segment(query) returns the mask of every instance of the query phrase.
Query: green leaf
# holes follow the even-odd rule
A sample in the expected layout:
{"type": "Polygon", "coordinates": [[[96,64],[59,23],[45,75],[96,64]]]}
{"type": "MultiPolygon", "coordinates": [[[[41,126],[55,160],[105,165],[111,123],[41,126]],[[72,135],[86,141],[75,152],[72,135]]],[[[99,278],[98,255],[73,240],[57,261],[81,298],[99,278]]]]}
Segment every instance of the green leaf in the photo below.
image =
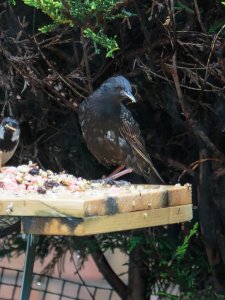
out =
{"type": "Polygon", "coordinates": [[[198,230],[198,223],[195,223],[193,227],[190,231],[189,235],[185,236],[183,243],[183,244],[177,247],[175,255],[175,258],[179,260],[183,259],[183,258],[186,253],[187,249],[189,245],[190,240],[193,235],[195,235],[198,230]]]}
{"type": "Polygon", "coordinates": [[[116,37],[111,38],[104,34],[104,33],[101,29],[99,32],[95,33],[92,29],[88,28],[87,27],[84,31],[85,36],[86,38],[90,38],[94,41],[96,52],[97,54],[99,50],[97,47],[98,44],[107,50],[106,57],[113,57],[114,52],[118,50],[119,49],[118,45],[116,41],[116,37]]]}
{"type": "Polygon", "coordinates": [[[51,31],[55,29],[58,25],[59,24],[48,24],[50,25],[41,26],[43,27],[39,28],[39,31],[43,33],[46,33],[51,31]]]}
{"type": "Polygon", "coordinates": [[[141,243],[142,237],[140,236],[132,236],[130,240],[130,243],[128,251],[130,252],[135,248],[141,243]]]}

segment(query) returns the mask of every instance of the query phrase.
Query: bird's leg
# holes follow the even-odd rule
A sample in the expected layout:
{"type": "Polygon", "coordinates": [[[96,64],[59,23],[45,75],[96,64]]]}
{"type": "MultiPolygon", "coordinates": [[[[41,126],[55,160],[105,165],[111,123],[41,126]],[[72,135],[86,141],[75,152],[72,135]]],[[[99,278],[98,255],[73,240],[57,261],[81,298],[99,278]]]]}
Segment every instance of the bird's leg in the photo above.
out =
{"type": "Polygon", "coordinates": [[[128,168],[120,172],[118,172],[113,175],[106,178],[106,179],[110,179],[114,180],[120,177],[133,172],[133,169],[132,168],[128,168]]]}
{"type": "Polygon", "coordinates": [[[125,168],[125,165],[121,165],[119,166],[109,175],[104,179],[113,178],[111,177],[115,175],[125,168]]]}

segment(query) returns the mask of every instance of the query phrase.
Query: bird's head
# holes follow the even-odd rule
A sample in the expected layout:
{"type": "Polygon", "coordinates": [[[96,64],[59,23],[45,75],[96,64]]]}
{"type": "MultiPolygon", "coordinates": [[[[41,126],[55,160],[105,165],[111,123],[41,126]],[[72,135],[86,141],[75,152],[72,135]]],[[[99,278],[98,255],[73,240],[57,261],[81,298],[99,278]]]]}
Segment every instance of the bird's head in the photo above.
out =
{"type": "Polygon", "coordinates": [[[127,98],[131,100],[132,102],[136,102],[136,101],[132,93],[132,88],[130,83],[125,77],[121,76],[114,76],[116,77],[111,77],[106,81],[102,84],[101,89],[105,91],[103,92],[108,95],[112,95],[114,97],[113,98],[117,99],[121,102],[125,99],[127,98]]]}
{"type": "Polygon", "coordinates": [[[12,142],[13,141],[15,141],[19,140],[20,133],[20,129],[18,121],[10,117],[4,117],[1,123],[0,134],[0,138],[3,139],[6,135],[11,137],[12,142]]]}

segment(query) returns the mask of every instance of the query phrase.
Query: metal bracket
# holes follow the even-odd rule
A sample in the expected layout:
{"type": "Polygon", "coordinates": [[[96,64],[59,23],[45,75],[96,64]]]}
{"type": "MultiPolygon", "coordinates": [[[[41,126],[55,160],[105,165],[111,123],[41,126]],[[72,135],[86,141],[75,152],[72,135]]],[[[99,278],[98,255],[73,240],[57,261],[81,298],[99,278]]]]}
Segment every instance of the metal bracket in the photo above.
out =
{"type": "Polygon", "coordinates": [[[20,300],[29,300],[32,282],[33,276],[32,277],[34,263],[35,257],[35,251],[36,245],[38,241],[38,236],[36,236],[32,234],[28,234],[27,237],[27,244],[25,258],[24,269],[22,283],[20,295],[20,300]]]}

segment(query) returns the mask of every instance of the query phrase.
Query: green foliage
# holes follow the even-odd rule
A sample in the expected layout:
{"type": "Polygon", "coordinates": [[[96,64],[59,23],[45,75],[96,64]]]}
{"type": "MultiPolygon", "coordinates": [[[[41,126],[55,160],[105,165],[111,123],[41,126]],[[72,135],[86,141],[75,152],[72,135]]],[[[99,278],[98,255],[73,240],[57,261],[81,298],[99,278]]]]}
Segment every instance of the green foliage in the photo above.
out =
{"type": "Polygon", "coordinates": [[[215,20],[215,21],[209,28],[208,32],[211,33],[217,33],[221,28],[224,24],[225,21],[223,20],[215,20]]]}
{"type": "Polygon", "coordinates": [[[136,236],[131,236],[129,243],[128,253],[129,252],[130,252],[142,242],[142,236],[140,235],[134,235],[136,236]]]}
{"type": "Polygon", "coordinates": [[[106,57],[112,57],[114,52],[118,50],[119,50],[119,48],[115,39],[117,37],[111,38],[104,34],[103,30],[101,30],[97,33],[95,33],[92,29],[88,28],[84,30],[85,37],[90,38],[93,40],[95,48],[96,53],[100,53],[100,51],[98,47],[97,48],[97,44],[101,45],[102,47],[107,49],[107,52],[106,57]]]}
{"type": "MultiPolygon", "coordinates": [[[[182,299],[190,300],[195,299],[197,294],[199,281],[206,281],[210,273],[210,269],[203,249],[203,245],[197,235],[198,229],[198,223],[196,223],[186,236],[183,237],[182,234],[174,240],[167,234],[167,230],[163,235],[162,232],[153,234],[147,230],[142,230],[131,232],[116,233],[101,235],[98,236],[94,239],[82,239],[83,244],[80,251],[81,255],[85,260],[85,255],[90,254],[99,246],[103,252],[109,250],[114,251],[114,249],[119,249],[127,255],[137,247],[141,247],[143,254],[143,259],[152,271],[149,274],[148,283],[149,281],[148,290],[149,295],[154,294],[173,300],[180,299],[166,291],[171,284],[175,283],[180,286],[180,291],[183,296],[182,299]]],[[[81,246],[79,238],[76,238],[74,243],[75,247],[81,246]]]]}
{"type": "Polygon", "coordinates": [[[155,293],[159,296],[163,296],[167,299],[179,299],[175,296],[168,293],[168,289],[173,283],[179,286],[181,294],[185,297],[181,299],[196,299],[191,297],[197,294],[199,281],[205,281],[210,271],[206,256],[202,254],[202,248],[199,244],[196,234],[198,230],[198,224],[196,223],[190,231],[188,235],[184,237],[184,239],[181,245],[176,245],[176,242],[165,236],[160,236],[154,239],[148,238],[148,255],[151,269],[155,271],[151,273],[149,280],[149,294],[155,293]]]}
{"type": "Polygon", "coordinates": [[[50,0],[22,0],[26,4],[32,6],[40,10],[52,19],[53,23],[46,26],[42,26],[40,29],[41,32],[45,33],[54,29],[58,25],[67,25],[76,28],[78,27],[83,29],[86,38],[89,38],[93,41],[96,53],[100,53],[99,46],[106,49],[106,57],[113,57],[114,52],[120,49],[119,48],[116,40],[116,36],[110,37],[104,32],[107,22],[119,18],[124,18],[131,17],[135,15],[124,8],[120,9],[119,5],[123,6],[123,1],[119,0],[83,0],[85,1],[77,0],[63,0],[65,1],[58,0],[54,1],[50,0]]]}
{"type": "Polygon", "coordinates": [[[53,0],[23,0],[24,3],[31,6],[35,7],[36,9],[40,9],[43,13],[47,14],[55,23],[62,24],[67,24],[72,25],[72,21],[66,18],[64,14],[63,13],[63,5],[62,1],[57,0],[51,1],[53,0]]]}
{"type": "Polygon", "coordinates": [[[171,295],[165,292],[158,292],[157,295],[161,297],[166,298],[168,300],[178,300],[179,298],[179,296],[171,295]]]}
{"type": "MultiPolygon", "coordinates": [[[[182,235],[174,240],[167,235],[167,231],[158,233],[153,231],[143,230],[128,232],[106,234],[93,237],[50,237],[40,236],[38,244],[36,248],[36,255],[43,260],[46,257],[50,250],[54,248],[54,258],[45,268],[44,273],[51,275],[57,264],[57,267],[62,266],[65,253],[69,250],[79,254],[80,260],[80,268],[86,260],[88,255],[91,254],[100,248],[104,252],[108,250],[114,251],[115,249],[119,249],[127,255],[136,247],[141,247],[143,254],[142,258],[149,267],[150,271],[148,281],[148,295],[155,294],[166,299],[177,300],[177,299],[194,300],[198,292],[198,284],[202,282],[206,282],[210,272],[206,256],[203,249],[203,245],[196,235],[198,228],[198,224],[195,224],[187,236],[183,238],[182,235]],[[180,298],[169,293],[168,289],[173,282],[180,286],[180,298]],[[180,245],[176,245],[180,240],[183,240],[180,245]]],[[[0,252],[1,257],[7,255],[8,257],[12,256],[14,251],[18,252],[25,249],[25,241],[20,238],[16,238],[13,244],[17,246],[12,248],[12,243],[6,240],[0,252]]],[[[199,299],[213,299],[211,296],[213,292],[210,285],[206,284],[207,288],[203,298],[198,297],[199,299]]]]}
{"type": "Polygon", "coordinates": [[[53,30],[57,27],[57,24],[51,24],[43,26],[40,28],[39,29],[42,33],[46,33],[53,30]]]}
{"type": "MultiPolygon", "coordinates": [[[[221,29],[225,22],[225,20],[221,18],[219,19],[215,19],[215,20],[212,24],[211,23],[209,28],[208,31],[211,34],[216,33],[221,29]]],[[[225,5],[225,2],[223,1],[220,2],[222,3],[220,4],[225,5]]],[[[220,34],[224,36],[224,33],[222,33],[220,34]]]]}
{"type": "Polygon", "coordinates": [[[8,0],[8,3],[14,5],[16,4],[16,0],[8,0]]]}
{"type": "Polygon", "coordinates": [[[6,257],[9,259],[13,257],[21,255],[25,250],[26,248],[26,240],[25,240],[15,232],[15,233],[5,237],[4,239],[0,239],[1,248],[0,249],[0,259],[4,258],[2,257],[6,257]]]}
{"type": "Polygon", "coordinates": [[[191,230],[190,231],[189,235],[185,236],[184,240],[182,244],[183,245],[178,246],[175,254],[175,258],[178,260],[182,260],[183,259],[185,254],[186,254],[188,246],[189,246],[191,237],[197,233],[198,229],[198,223],[195,223],[195,224],[191,230]]]}
{"type": "Polygon", "coordinates": [[[97,18],[101,16],[101,18],[107,19],[107,18],[111,19],[112,15],[112,11],[116,8],[117,5],[123,3],[123,1],[119,0],[87,0],[83,1],[79,0],[68,0],[68,3],[70,7],[71,14],[76,18],[77,18],[82,21],[85,17],[86,18],[90,19],[91,16],[97,18]]]}

